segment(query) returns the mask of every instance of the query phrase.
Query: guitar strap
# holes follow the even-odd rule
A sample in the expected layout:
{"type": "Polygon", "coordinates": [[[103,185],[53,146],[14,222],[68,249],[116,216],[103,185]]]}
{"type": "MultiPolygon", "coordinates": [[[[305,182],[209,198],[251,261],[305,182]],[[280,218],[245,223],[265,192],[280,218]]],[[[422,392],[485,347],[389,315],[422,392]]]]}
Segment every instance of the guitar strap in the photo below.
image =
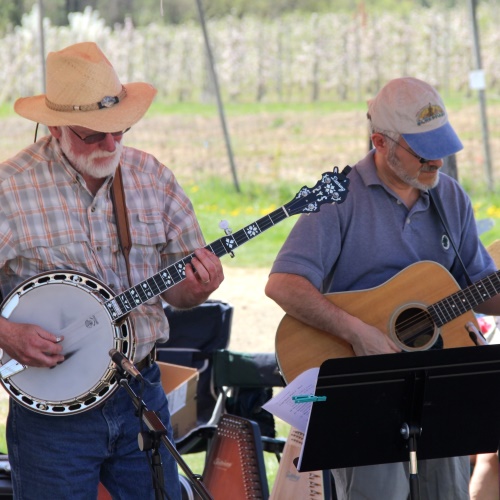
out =
{"type": "Polygon", "coordinates": [[[455,252],[459,262],[463,270],[467,283],[469,286],[473,284],[458,251],[449,231],[441,200],[434,189],[428,190],[430,200],[434,205],[445,231],[448,237],[455,252]]]}
{"type": "Polygon", "coordinates": [[[118,165],[113,181],[111,189],[111,196],[116,220],[118,237],[120,242],[120,246],[126,262],[128,280],[129,282],[129,286],[132,286],[131,274],[129,258],[130,251],[132,246],[128,219],[125,202],[125,195],[123,187],[122,176],[120,165],[118,165]]]}

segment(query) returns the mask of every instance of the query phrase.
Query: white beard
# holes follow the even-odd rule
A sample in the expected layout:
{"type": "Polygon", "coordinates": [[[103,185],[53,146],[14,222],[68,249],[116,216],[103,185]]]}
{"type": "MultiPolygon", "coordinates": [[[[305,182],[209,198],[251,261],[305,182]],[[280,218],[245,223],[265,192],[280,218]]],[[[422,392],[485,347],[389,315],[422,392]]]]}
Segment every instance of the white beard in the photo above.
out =
{"type": "Polygon", "coordinates": [[[71,142],[69,138],[70,131],[62,127],[62,134],[59,140],[61,149],[71,164],[80,174],[90,176],[94,178],[105,178],[114,173],[119,163],[123,147],[122,142],[115,141],[116,150],[111,152],[100,150],[95,150],[88,154],[78,154],[74,153],[71,147],[71,142]]]}

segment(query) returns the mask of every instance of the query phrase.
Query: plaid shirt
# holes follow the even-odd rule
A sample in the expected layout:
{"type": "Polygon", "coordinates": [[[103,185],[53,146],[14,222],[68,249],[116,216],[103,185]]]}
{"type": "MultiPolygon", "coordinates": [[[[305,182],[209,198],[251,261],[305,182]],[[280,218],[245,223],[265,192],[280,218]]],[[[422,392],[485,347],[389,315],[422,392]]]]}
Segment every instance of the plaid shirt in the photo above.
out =
{"type": "MultiPolygon", "coordinates": [[[[56,140],[48,135],[0,165],[0,289],[4,297],[22,282],[42,272],[60,269],[70,269],[92,275],[119,293],[155,274],[197,248],[205,245],[192,205],[171,171],[150,155],[129,147],[123,147],[121,166],[132,241],[132,247],[129,258],[133,283],[128,283],[126,263],[120,249],[110,192],[111,178],[106,181],[94,197],[88,190],[82,178],[71,166],[62,153],[56,140]]],[[[143,359],[151,349],[155,341],[168,339],[169,326],[163,311],[161,298],[157,296],[132,311],[130,315],[137,338],[135,361],[143,359]]]]}

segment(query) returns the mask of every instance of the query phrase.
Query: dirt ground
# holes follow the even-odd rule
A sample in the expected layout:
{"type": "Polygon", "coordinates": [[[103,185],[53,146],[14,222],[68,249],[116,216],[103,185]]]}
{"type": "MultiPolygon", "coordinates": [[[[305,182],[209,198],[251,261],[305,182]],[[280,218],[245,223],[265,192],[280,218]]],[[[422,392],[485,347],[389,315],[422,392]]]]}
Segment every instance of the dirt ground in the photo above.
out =
{"type": "Polygon", "coordinates": [[[276,329],[284,313],[281,308],[264,294],[264,290],[269,270],[265,269],[256,269],[225,267],[225,280],[217,291],[213,293],[212,298],[223,300],[232,304],[234,308],[230,342],[230,349],[245,352],[274,352],[274,345],[276,329]]]}
{"type": "MultiPolygon", "coordinates": [[[[355,110],[330,113],[303,111],[258,112],[227,117],[227,124],[233,156],[234,173],[243,187],[246,181],[259,179],[268,183],[286,179],[302,185],[317,181],[318,174],[337,166],[341,169],[346,165],[352,165],[364,155],[368,148],[368,133],[365,112],[355,110]]],[[[201,183],[208,176],[222,176],[228,179],[234,178],[233,169],[228,159],[228,152],[217,116],[178,115],[156,116],[152,115],[144,118],[132,128],[125,138],[126,144],[148,151],[172,169],[180,180],[189,180],[201,183]]],[[[458,110],[449,110],[450,120],[462,139],[465,148],[457,155],[459,178],[484,183],[488,178],[485,172],[485,152],[482,142],[480,116],[474,102],[458,110]]],[[[16,116],[0,119],[0,161],[9,157],[33,141],[36,124],[16,116]]],[[[492,178],[500,179],[500,169],[496,164],[500,155],[500,105],[490,105],[489,110],[489,143],[492,162],[492,178]]],[[[42,125],[37,133],[39,137],[47,132],[42,125]]]]}

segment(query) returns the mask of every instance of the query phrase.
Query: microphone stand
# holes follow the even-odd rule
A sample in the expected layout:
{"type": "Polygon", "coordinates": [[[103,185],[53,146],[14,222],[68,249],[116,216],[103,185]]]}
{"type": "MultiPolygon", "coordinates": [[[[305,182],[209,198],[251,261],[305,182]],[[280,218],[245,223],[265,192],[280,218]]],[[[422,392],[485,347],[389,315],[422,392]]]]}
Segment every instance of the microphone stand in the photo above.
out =
{"type": "MultiPolygon", "coordinates": [[[[126,377],[121,373],[121,377],[119,383],[127,392],[131,398],[134,405],[141,416],[143,421],[149,430],[146,436],[141,433],[139,437],[140,447],[143,452],[153,448],[153,483],[155,490],[156,499],[159,500],[163,498],[164,484],[162,469],[161,457],[158,449],[161,441],[163,443],[187,476],[196,491],[202,500],[213,500],[213,498],[204,485],[192,471],[167,436],[167,431],[164,425],[154,411],[148,410],[143,400],[138,397],[130,386],[126,377]]],[[[117,373],[121,371],[117,368],[117,373]]]]}

